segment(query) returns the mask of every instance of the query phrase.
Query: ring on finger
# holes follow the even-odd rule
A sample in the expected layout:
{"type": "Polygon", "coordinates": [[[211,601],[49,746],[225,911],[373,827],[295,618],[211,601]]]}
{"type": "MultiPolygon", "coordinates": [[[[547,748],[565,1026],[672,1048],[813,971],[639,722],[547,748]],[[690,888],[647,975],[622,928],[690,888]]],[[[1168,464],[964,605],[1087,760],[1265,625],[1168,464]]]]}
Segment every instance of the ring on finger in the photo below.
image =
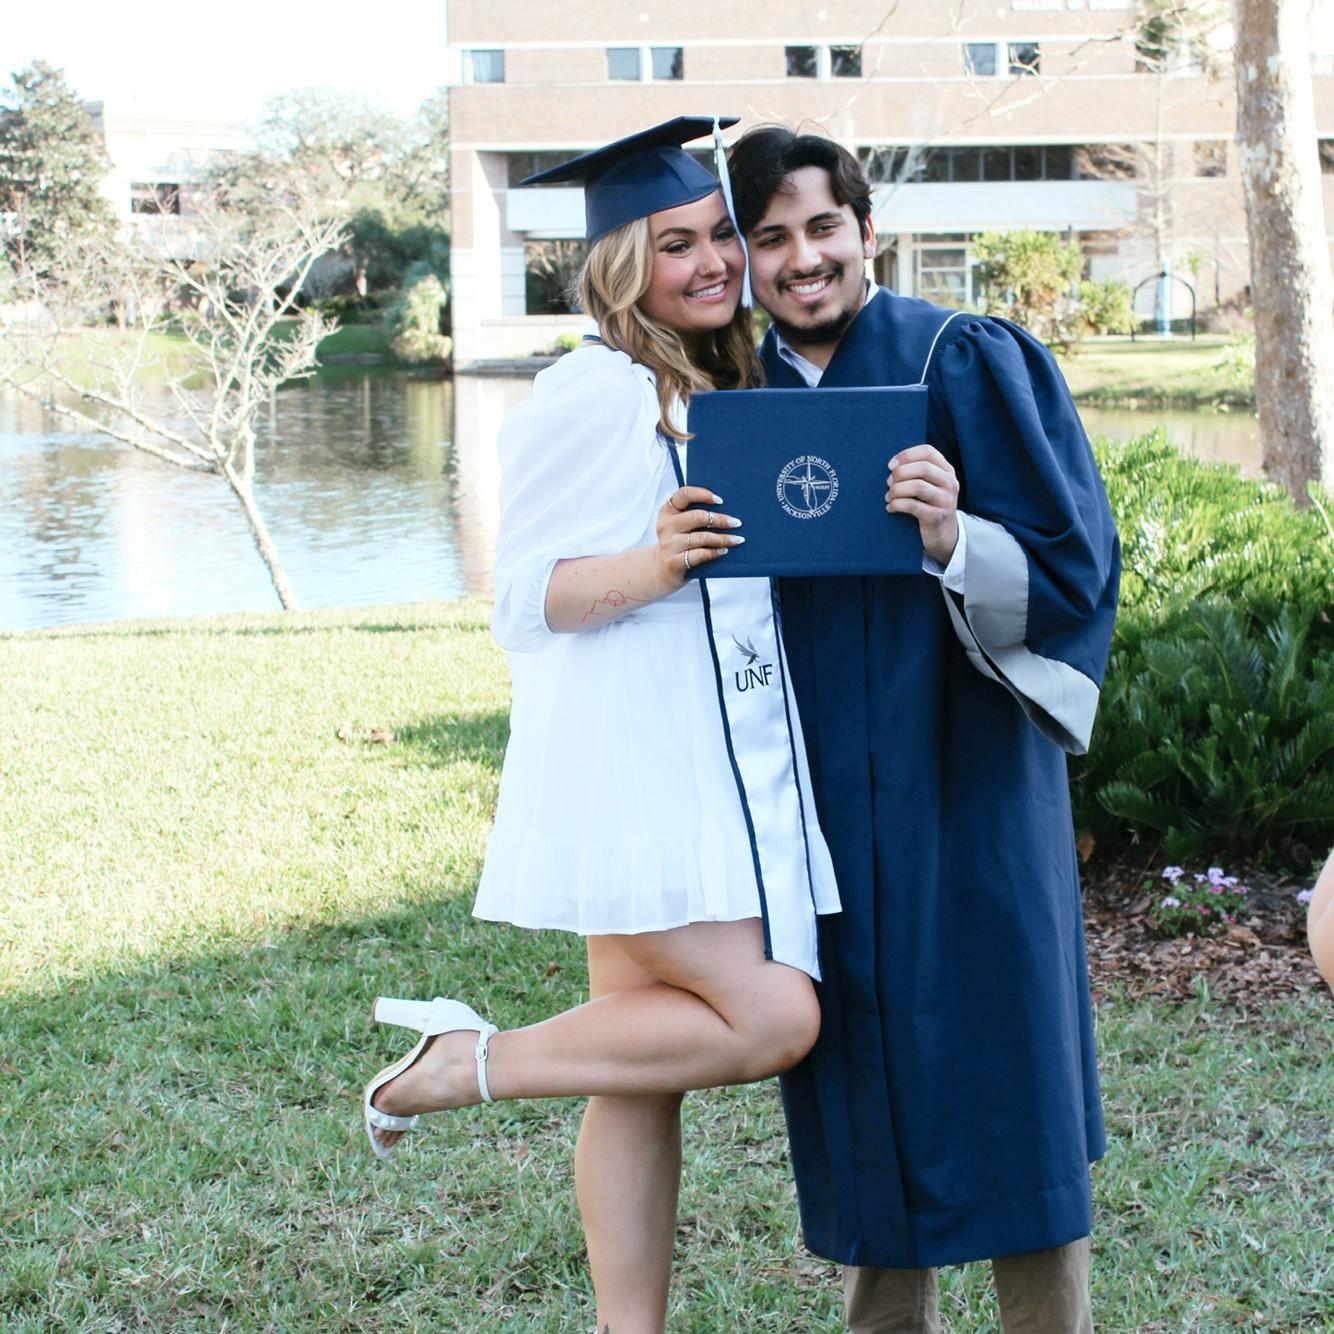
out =
{"type": "Polygon", "coordinates": [[[689,550],[687,549],[682,552],[685,571],[689,572],[692,568],[689,556],[689,550]]]}
{"type": "Polygon", "coordinates": [[[717,517],[716,512],[710,511],[708,515],[708,519],[706,525],[705,525],[707,529],[712,529],[715,525],[717,517]]]}

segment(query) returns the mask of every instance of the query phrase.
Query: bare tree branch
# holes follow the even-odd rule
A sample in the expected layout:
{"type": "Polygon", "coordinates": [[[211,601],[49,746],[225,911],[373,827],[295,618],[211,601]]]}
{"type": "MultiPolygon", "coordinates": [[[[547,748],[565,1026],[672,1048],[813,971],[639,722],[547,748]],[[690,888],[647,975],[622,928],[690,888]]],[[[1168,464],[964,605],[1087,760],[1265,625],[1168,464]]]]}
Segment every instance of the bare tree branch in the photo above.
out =
{"type": "Polygon", "coordinates": [[[241,506],[284,609],[298,605],[254,496],[255,446],[260,415],[281,384],[313,373],[318,343],[334,328],[319,312],[298,309],[301,290],[319,256],[341,246],[345,238],[339,222],[322,218],[316,205],[296,195],[261,213],[230,212],[210,205],[190,219],[194,241],[187,256],[180,253],[181,233],[138,234],[136,246],[106,241],[70,249],[50,278],[34,279],[6,266],[0,269],[0,380],[69,421],[95,429],[174,467],[221,476],[241,506]],[[187,372],[165,375],[166,396],[186,426],[145,402],[141,387],[151,368],[152,336],[169,332],[180,334],[191,354],[187,372]],[[91,330],[110,313],[116,317],[116,333],[97,335],[91,330]],[[79,350],[112,348],[108,360],[95,354],[77,366],[79,350]]]}

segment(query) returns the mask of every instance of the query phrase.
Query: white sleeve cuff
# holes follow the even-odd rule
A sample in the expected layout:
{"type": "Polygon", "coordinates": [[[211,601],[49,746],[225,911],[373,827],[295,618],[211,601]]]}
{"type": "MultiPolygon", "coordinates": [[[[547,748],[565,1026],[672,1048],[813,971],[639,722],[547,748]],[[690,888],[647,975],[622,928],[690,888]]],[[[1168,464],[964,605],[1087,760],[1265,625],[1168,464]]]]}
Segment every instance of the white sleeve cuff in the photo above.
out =
{"type": "Polygon", "coordinates": [[[942,566],[940,562],[924,553],[922,567],[925,572],[942,579],[945,588],[961,594],[965,593],[965,573],[967,538],[966,515],[962,512],[956,512],[958,535],[955,547],[948,564],[942,566]]]}

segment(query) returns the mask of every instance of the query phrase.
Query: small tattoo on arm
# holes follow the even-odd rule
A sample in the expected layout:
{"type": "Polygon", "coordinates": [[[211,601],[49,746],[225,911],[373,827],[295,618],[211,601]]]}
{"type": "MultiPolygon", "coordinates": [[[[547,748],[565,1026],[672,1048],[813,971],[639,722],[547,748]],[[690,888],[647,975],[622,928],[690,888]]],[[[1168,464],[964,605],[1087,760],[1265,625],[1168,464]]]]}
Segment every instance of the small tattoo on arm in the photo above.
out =
{"type": "Polygon", "coordinates": [[[645,600],[636,598],[616,589],[612,589],[593,601],[581,620],[582,625],[592,619],[600,617],[609,611],[619,611],[634,603],[643,604],[645,600]]]}

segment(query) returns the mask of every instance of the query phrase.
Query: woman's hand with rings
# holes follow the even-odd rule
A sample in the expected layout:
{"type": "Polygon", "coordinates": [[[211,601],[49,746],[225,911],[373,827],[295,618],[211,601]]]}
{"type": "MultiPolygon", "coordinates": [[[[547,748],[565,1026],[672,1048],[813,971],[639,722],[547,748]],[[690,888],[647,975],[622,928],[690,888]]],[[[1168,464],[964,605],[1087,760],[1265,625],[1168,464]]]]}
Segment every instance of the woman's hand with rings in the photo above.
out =
{"type": "Polygon", "coordinates": [[[721,530],[739,527],[741,520],[716,512],[690,508],[694,505],[722,503],[721,499],[705,488],[685,486],[673,491],[659,512],[656,529],[658,538],[656,561],[660,576],[673,588],[681,586],[688,573],[725,555],[733,547],[745,541],[743,537],[721,530]]]}

